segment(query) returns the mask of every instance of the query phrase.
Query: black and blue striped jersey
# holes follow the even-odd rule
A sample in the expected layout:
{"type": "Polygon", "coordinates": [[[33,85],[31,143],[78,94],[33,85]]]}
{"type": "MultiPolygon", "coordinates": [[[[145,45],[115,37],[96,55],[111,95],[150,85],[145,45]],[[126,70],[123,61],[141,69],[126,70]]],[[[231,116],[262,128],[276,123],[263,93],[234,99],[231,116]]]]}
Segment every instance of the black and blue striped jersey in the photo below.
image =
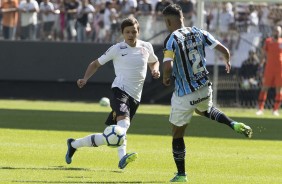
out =
{"type": "Polygon", "coordinates": [[[175,79],[175,91],[178,96],[183,96],[193,92],[208,84],[208,72],[206,68],[205,45],[212,49],[219,43],[210,33],[201,29],[194,27],[185,27],[180,29],[176,30],[167,37],[164,42],[164,62],[173,60],[173,69],[172,74],[175,79]]]}

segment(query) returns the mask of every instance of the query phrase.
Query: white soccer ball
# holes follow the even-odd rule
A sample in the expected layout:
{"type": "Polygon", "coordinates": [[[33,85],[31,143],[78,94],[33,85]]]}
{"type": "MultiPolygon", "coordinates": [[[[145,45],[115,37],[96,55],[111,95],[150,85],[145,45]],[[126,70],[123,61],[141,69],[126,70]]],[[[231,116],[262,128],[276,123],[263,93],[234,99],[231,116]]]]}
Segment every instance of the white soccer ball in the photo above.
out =
{"type": "Polygon", "coordinates": [[[248,79],[244,79],[241,84],[241,88],[246,90],[250,89],[251,86],[249,80],[248,79]]]}
{"type": "Polygon", "coordinates": [[[125,133],[121,127],[117,125],[111,125],[107,127],[106,128],[103,133],[104,142],[109,146],[112,147],[117,147],[123,144],[125,140],[125,133]]]}
{"type": "Polygon", "coordinates": [[[99,102],[100,105],[103,106],[109,106],[110,104],[110,99],[106,97],[102,97],[99,102]]]}

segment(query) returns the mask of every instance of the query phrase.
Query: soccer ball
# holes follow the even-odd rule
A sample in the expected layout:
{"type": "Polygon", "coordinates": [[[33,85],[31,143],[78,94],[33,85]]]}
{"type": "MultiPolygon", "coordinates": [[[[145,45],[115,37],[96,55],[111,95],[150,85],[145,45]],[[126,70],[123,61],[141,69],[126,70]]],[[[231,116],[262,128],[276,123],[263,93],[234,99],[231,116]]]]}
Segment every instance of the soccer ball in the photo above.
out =
{"type": "Polygon", "coordinates": [[[249,80],[248,79],[244,79],[241,84],[241,88],[246,90],[250,89],[251,86],[249,80]]]}
{"type": "Polygon", "coordinates": [[[105,107],[110,105],[110,101],[109,98],[105,97],[102,97],[99,102],[99,103],[101,106],[105,106],[105,107]]]}
{"type": "Polygon", "coordinates": [[[109,146],[112,147],[117,147],[121,145],[122,145],[125,140],[125,134],[121,127],[117,125],[111,125],[107,127],[106,128],[103,133],[104,142],[109,146]]]}

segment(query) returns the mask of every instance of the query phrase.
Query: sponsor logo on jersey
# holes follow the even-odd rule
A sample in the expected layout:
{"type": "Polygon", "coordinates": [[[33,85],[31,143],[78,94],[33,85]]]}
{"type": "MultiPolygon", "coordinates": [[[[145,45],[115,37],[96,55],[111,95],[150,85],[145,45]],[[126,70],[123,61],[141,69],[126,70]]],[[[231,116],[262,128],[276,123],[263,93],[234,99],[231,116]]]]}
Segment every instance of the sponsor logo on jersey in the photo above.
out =
{"type": "Polygon", "coordinates": [[[195,105],[209,98],[211,96],[209,95],[207,96],[202,98],[198,98],[197,100],[190,101],[190,105],[195,105]]]}

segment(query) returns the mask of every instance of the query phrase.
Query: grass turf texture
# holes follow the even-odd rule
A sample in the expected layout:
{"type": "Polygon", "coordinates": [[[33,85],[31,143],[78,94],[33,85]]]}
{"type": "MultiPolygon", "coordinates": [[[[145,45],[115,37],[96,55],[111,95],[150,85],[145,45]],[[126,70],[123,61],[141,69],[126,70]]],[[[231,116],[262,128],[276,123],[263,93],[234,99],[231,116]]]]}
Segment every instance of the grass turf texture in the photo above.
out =
{"type": "MultiPolygon", "coordinates": [[[[102,132],[105,127],[104,122],[110,109],[93,103],[32,101],[14,100],[0,100],[0,183],[168,183],[176,170],[172,156],[171,147],[170,125],[168,122],[169,106],[147,105],[141,104],[137,114],[128,132],[128,151],[135,151],[139,153],[139,158],[124,170],[117,169],[118,159],[117,150],[104,146],[97,148],[82,148],[75,154],[72,165],[67,165],[64,160],[66,149],[66,139],[70,137],[83,137],[94,132],[102,132]]],[[[187,130],[185,139],[187,152],[186,157],[186,168],[188,175],[189,183],[206,184],[212,183],[216,184],[245,183],[264,184],[269,183],[274,184],[282,183],[282,132],[282,118],[274,118],[269,110],[260,118],[255,116],[255,110],[237,109],[221,109],[235,120],[246,122],[254,129],[254,137],[250,140],[235,132],[225,125],[220,124],[202,117],[194,116],[187,130]]]]}

